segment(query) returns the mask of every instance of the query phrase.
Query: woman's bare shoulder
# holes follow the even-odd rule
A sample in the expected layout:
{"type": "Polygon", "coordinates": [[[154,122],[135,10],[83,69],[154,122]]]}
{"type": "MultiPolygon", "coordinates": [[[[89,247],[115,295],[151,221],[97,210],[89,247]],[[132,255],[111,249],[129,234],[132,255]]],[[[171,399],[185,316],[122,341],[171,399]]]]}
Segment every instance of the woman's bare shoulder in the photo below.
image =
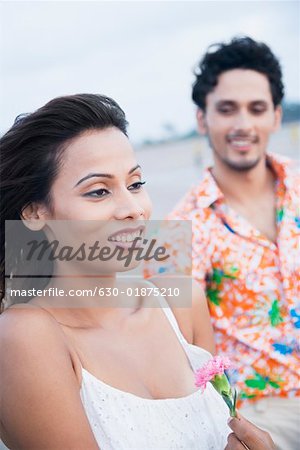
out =
{"type": "Polygon", "coordinates": [[[41,334],[45,337],[49,332],[56,335],[63,336],[59,325],[52,315],[44,309],[29,303],[22,303],[9,306],[0,316],[0,339],[7,338],[5,339],[17,340],[22,337],[26,342],[31,335],[41,334]]]}
{"type": "Polygon", "coordinates": [[[19,362],[21,369],[22,361],[27,364],[31,356],[46,354],[53,357],[53,353],[65,355],[68,358],[70,354],[65,337],[61,328],[54,318],[49,313],[43,309],[30,304],[18,304],[10,307],[3,312],[0,317],[0,343],[1,349],[0,364],[3,369],[4,365],[10,371],[10,365],[14,366],[14,361],[21,359],[19,362]]]}
{"type": "Polygon", "coordinates": [[[59,448],[59,442],[65,442],[65,448],[98,448],[91,432],[80,398],[78,381],[75,374],[69,349],[59,325],[46,310],[30,305],[20,304],[6,309],[0,318],[0,385],[6,387],[1,391],[0,414],[0,432],[9,448],[59,448]]]}

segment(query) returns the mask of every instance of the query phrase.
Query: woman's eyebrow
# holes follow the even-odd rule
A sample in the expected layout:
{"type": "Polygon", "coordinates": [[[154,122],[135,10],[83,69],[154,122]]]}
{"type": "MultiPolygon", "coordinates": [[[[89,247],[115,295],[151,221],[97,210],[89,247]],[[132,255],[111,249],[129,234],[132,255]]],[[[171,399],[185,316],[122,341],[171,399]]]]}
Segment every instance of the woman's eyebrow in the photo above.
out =
{"type": "Polygon", "coordinates": [[[128,174],[130,175],[131,174],[136,170],[139,168],[141,169],[141,167],[138,163],[136,166],[129,170],[128,174]]]}
{"type": "MultiPolygon", "coordinates": [[[[112,179],[114,178],[114,175],[105,173],[90,173],[81,179],[75,184],[74,188],[78,186],[79,184],[88,179],[95,177],[100,177],[112,179]]],[[[132,173],[139,168],[141,168],[140,165],[136,165],[136,166],[129,170],[128,174],[130,174],[132,173]]]]}
{"type": "Polygon", "coordinates": [[[99,177],[110,178],[110,179],[114,178],[113,175],[104,173],[91,173],[81,179],[76,183],[74,187],[76,187],[81,183],[86,180],[95,177],[99,177]]]}

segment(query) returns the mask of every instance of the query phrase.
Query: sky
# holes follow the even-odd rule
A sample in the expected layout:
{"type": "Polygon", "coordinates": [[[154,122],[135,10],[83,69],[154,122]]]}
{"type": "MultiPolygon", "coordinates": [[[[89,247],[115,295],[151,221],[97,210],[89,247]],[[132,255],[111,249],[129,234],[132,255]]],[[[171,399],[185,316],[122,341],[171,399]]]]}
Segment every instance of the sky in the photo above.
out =
{"type": "Polygon", "coordinates": [[[8,129],[18,114],[33,111],[56,96],[86,92],[105,94],[114,98],[125,111],[130,124],[129,135],[133,142],[138,143],[146,139],[157,139],[166,137],[173,132],[183,133],[195,128],[195,107],[191,100],[191,87],[194,78],[193,70],[208,46],[212,43],[229,40],[235,35],[247,34],[255,39],[266,42],[280,59],[283,69],[287,100],[300,101],[300,1],[224,1],[133,1],[90,1],[75,2],[71,1],[34,1],[1,1],[0,9],[0,134],[8,129]]]}

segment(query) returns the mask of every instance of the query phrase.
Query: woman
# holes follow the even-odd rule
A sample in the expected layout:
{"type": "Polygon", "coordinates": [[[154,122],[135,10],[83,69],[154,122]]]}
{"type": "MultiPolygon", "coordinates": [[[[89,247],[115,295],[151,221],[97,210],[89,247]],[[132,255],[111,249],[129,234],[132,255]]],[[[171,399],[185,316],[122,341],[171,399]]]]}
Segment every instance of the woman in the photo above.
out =
{"type": "MultiPolygon", "coordinates": [[[[201,366],[214,348],[206,303],[201,293],[193,287],[193,308],[174,311],[177,319],[166,305],[162,296],[136,296],[128,303],[128,287],[141,288],[141,282],[119,281],[115,273],[137,266],[134,261],[125,269],[124,261],[113,256],[105,265],[90,258],[73,259],[59,258],[52,260],[51,275],[41,280],[45,294],[11,306],[0,316],[0,339],[1,345],[0,368],[1,401],[0,408],[0,435],[10,449],[73,449],[172,448],[221,449],[225,447],[228,434],[226,405],[210,385],[203,393],[195,391],[193,370],[201,366]],[[89,299],[77,295],[53,296],[53,293],[77,291],[94,287],[99,282],[106,293],[117,287],[117,294],[111,303],[111,296],[99,294],[89,299]]],[[[52,243],[59,236],[69,247],[83,238],[88,246],[98,234],[110,249],[121,248],[126,255],[134,239],[141,236],[151,212],[150,201],[143,187],[141,171],[127,137],[125,114],[114,101],[104,96],[83,94],[54,99],[34,113],[19,119],[2,139],[1,220],[12,220],[13,240],[18,242],[21,234],[41,233],[52,243]]],[[[10,281],[17,277],[24,258],[23,250],[12,258],[10,252],[12,246],[6,245],[6,275],[10,274],[10,281]]],[[[1,226],[2,255],[4,248],[4,222],[1,226]]],[[[4,256],[1,260],[2,282],[4,291],[4,256]]]]}

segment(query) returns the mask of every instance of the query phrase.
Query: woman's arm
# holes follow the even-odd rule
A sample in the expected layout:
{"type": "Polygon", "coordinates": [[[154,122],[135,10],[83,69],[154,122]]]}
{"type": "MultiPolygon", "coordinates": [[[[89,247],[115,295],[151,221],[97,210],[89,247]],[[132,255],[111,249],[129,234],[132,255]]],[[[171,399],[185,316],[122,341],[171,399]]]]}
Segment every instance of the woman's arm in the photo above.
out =
{"type": "MultiPolygon", "coordinates": [[[[175,316],[182,333],[188,342],[203,348],[213,354],[215,353],[215,346],[214,335],[210,316],[206,298],[201,285],[196,280],[191,279],[192,289],[185,288],[183,296],[190,296],[192,291],[192,302],[188,301],[184,298],[180,300],[181,305],[190,304],[190,307],[176,307],[172,306],[173,302],[172,298],[168,299],[168,295],[166,298],[175,316]]],[[[174,287],[174,281],[170,281],[168,277],[158,276],[148,280],[161,289],[164,288],[168,291],[169,286],[172,290],[174,287]]]]}
{"type": "Polygon", "coordinates": [[[95,450],[99,449],[92,432],[80,398],[80,393],[79,383],[72,366],[72,362],[69,351],[61,330],[54,320],[43,311],[24,307],[6,310],[0,317],[0,377],[1,395],[0,410],[1,436],[4,442],[10,449],[27,450],[56,450],[60,448],[74,450],[95,450]]]}
{"type": "Polygon", "coordinates": [[[209,311],[206,297],[204,292],[200,284],[195,280],[193,280],[193,287],[192,310],[192,317],[193,339],[193,344],[197,345],[209,351],[210,353],[215,354],[216,349],[215,346],[214,334],[209,311]]]}

